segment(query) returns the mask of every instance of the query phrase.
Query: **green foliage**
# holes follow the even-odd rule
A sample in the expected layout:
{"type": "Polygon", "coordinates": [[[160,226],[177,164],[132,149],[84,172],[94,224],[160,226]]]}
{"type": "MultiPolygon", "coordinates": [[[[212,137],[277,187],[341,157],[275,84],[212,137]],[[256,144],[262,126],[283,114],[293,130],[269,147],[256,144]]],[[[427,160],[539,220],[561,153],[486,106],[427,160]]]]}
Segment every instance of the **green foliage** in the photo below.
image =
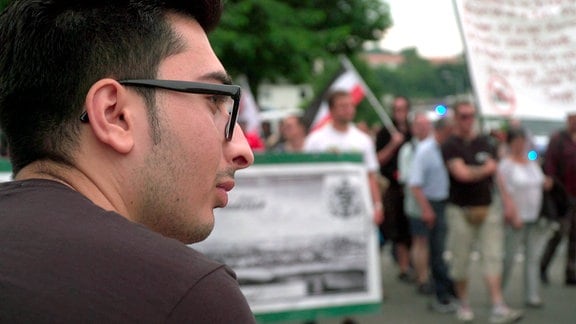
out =
{"type": "MultiPolygon", "coordinates": [[[[385,96],[405,95],[414,101],[420,99],[442,100],[449,96],[471,92],[472,90],[465,59],[463,55],[456,63],[446,63],[439,65],[432,64],[429,60],[420,57],[415,49],[408,49],[401,52],[404,62],[397,67],[380,67],[373,69],[363,67],[361,62],[354,63],[367,84],[380,101],[385,96]]],[[[380,120],[378,116],[365,99],[358,108],[357,120],[366,121],[369,125],[380,124],[380,120]]]]}
{"type": "Polygon", "coordinates": [[[11,0],[0,0],[0,11],[4,9],[8,4],[11,0]]]}
{"type": "Polygon", "coordinates": [[[327,60],[340,54],[350,54],[360,52],[365,41],[379,39],[383,31],[391,25],[388,6],[380,0],[230,0],[225,3],[225,9],[220,26],[210,37],[215,50],[231,75],[245,74],[254,88],[263,81],[276,81],[281,80],[295,83],[308,82],[312,79],[314,62],[321,59],[327,60]]]}
{"type": "MultiPolygon", "coordinates": [[[[380,102],[383,94],[387,93],[383,83],[378,79],[378,75],[374,71],[374,69],[367,65],[363,60],[356,58],[352,58],[351,60],[354,66],[372,92],[380,102]]],[[[367,99],[365,99],[359,104],[357,108],[356,121],[365,121],[369,126],[382,123],[378,115],[367,99]]],[[[385,109],[389,108],[383,105],[385,109]]]]}
{"type": "Polygon", "coordinates": [[[381,67],[375,70],[376,77],[386,89],[386,93],[395,94],[401,94],[413,98],[438,98],[465,92],[471,89],[465,58],[463,57],[455,63],[451,64],[434,65],[429,61],[418,56],[416,51],[412,49],[401,52],[405,59],[404,63],[396,68],[385,67],[381,67]]]}

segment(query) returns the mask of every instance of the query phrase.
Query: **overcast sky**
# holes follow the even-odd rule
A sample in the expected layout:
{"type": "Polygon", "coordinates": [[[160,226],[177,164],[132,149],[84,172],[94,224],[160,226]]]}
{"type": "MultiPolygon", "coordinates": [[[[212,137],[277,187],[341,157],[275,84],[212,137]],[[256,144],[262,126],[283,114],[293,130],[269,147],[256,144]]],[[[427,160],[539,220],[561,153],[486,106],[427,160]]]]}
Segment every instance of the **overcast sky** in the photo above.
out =
{"type": "Polygon", "coordinates": [[[399,51],[408,47],[417,47],[420,55],[427,58],[434,57],[452,56],[462,53],[463,47],[452,0],[382,0],[389,4],[393,21],[393,25],[387,32],[380,43],[382,48],[394,51],[399,51]]]}

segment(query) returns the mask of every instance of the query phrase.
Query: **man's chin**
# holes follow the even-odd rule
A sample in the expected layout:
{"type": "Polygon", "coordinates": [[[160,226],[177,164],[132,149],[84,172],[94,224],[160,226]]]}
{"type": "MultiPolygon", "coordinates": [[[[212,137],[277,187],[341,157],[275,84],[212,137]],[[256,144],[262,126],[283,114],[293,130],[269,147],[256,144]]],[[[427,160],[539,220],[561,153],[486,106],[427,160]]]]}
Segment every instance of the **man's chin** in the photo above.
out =
{"type": "Polygon", "coordinates": [[[185,244],[191,244],[200,242],[205,240],[211,233],[214,227],[214,222],[202,224],[187,228],[183,225],[177,229],[172,228],[171,230],[167,231],[166,230],[160,231],[156,231],[165,236],[177,240],[185,244]]]}
{"type": "Polygon", "coordinates": [[[208,224],[203,224],[198,226],[193,229],[191,229],[190,233],[187,239],[187,244],[191,244],[196,243],[203,241],[209,237],[209,236],[212,232],[214,228],[214,222],[212,222],[208,224]]]}

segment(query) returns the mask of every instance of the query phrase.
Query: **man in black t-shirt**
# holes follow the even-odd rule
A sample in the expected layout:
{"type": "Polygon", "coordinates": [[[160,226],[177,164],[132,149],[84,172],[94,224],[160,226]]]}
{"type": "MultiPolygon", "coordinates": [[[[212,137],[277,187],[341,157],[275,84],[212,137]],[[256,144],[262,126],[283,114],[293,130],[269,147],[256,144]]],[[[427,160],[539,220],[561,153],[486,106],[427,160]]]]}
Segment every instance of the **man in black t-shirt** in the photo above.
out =
{"type": "Polygon", "coordinates": [[[236,171],[252,165],[254,157],[244,135],[236,124],[241,88],[233,84],[210,45],[207,34],[218,24],[223,4],[217,0],[180,1],[176,0],[90,1],[34,0],[13,0],[0,16],[0,126],[7,138],[14,180],[0,185],[0,323],[254,323],[255,319],[231,269],[191,249],[186,245],[204,240],[214,228],[214,208],[226,207],[236,171]]]}
{"type": "Polygon", "coordinates": [[[474,129],[476,109],[471,103],[461,102],[454,105],[455,134],[442,145],[442,152],[450,177],[450,191],[446,214],[449,228],[448,247],[453,256],[451,265],[452,274],[459,303],[457,318],[462,321],[472,321],[474,317],[468,298],[468,274],[470,255],[474,243],[477,242],[482,255],[484,276],[492,303],[491,322],[506,323],[516,321],[522,316],[521,312],[509,308],[504,301],[501,286],[503,243],[503,222],[498,207],[501,199],[505,214],[511,222],[518,218],[510,208],[507,197],[498,198],[493,192],[497,178],[497,158],[496,149],[485,136],[477,134],[474,129]]]}
{"type": "Polygon", "coordinates": [[[410,111],[410,101],[405,96],[398,96],[394,98],[392,105],[392,118],[396,131],[392,132],[384,126],[376,135],[376,146],[377,156],[380,166],[380,174],[387,180],[388,186],[382,193],[382,199],[386,216],[383,223],[380,226],[380,230],[385,239],[393,242],[394,246],[396,259],[400,270],[398,278],[403,281],[412,281],[413,279],[409,272],[410,268],[410,250],[412,239],[409,221],[404,209],[404,190],[398,179],[398,157],[401,146],[405,143],[411,141],[411,136],[410,127],[408,121],[408,115],[410,111]]]}

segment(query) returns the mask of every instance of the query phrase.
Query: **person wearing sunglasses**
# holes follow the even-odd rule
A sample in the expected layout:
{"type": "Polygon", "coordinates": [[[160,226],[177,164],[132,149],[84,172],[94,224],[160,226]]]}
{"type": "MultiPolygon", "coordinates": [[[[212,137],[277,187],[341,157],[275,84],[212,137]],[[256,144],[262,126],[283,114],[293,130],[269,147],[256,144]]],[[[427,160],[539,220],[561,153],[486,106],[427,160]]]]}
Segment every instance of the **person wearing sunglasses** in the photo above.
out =
{"type": "Polygon", "coordinates": [[[448,222],[448,250],[452,252],[451,273],[459,304],[456,313],[457,319],[463,322],[472,322],[475,316],[469,300],[469,267],[471,250],[476,246],[482,255],[482,271],[492,306],[492,310],[488,320],[492,323],[512,323],[523,317],[522,311],[509,308],[504,299],[501,284],[503,262],[504,226],[503,213],[509,223],[518,223],[518,217],[505,190],[494,190],[503,187],[501,179],[497,176],[498,160],[497,150],[488,137],[477,132],[476,107],[470,102],[462,101],[454,104],[454,133],[442,145],[441,150],[448,172],[450,181],[448,202],[446,208],[446,218],[448,222]]]}
{"type": "Polygon", "coordinates": [[[0,124],[8,142],[14,180],[0,185],[0,321],[15,323],[70,322],[162,323],[254,323],[255,319],[231,269],[210,259],[188,246],[208,237],[214,226],[214,209],[227,206],[229,192],[235,186],[234,173],[253,164],[253,154],[237,123],[240,87],[234,85],[210,45],[206,35],[218,25],[222,10],[221,1],[135,0],[14,0],[0,15],[0,124]]]}

